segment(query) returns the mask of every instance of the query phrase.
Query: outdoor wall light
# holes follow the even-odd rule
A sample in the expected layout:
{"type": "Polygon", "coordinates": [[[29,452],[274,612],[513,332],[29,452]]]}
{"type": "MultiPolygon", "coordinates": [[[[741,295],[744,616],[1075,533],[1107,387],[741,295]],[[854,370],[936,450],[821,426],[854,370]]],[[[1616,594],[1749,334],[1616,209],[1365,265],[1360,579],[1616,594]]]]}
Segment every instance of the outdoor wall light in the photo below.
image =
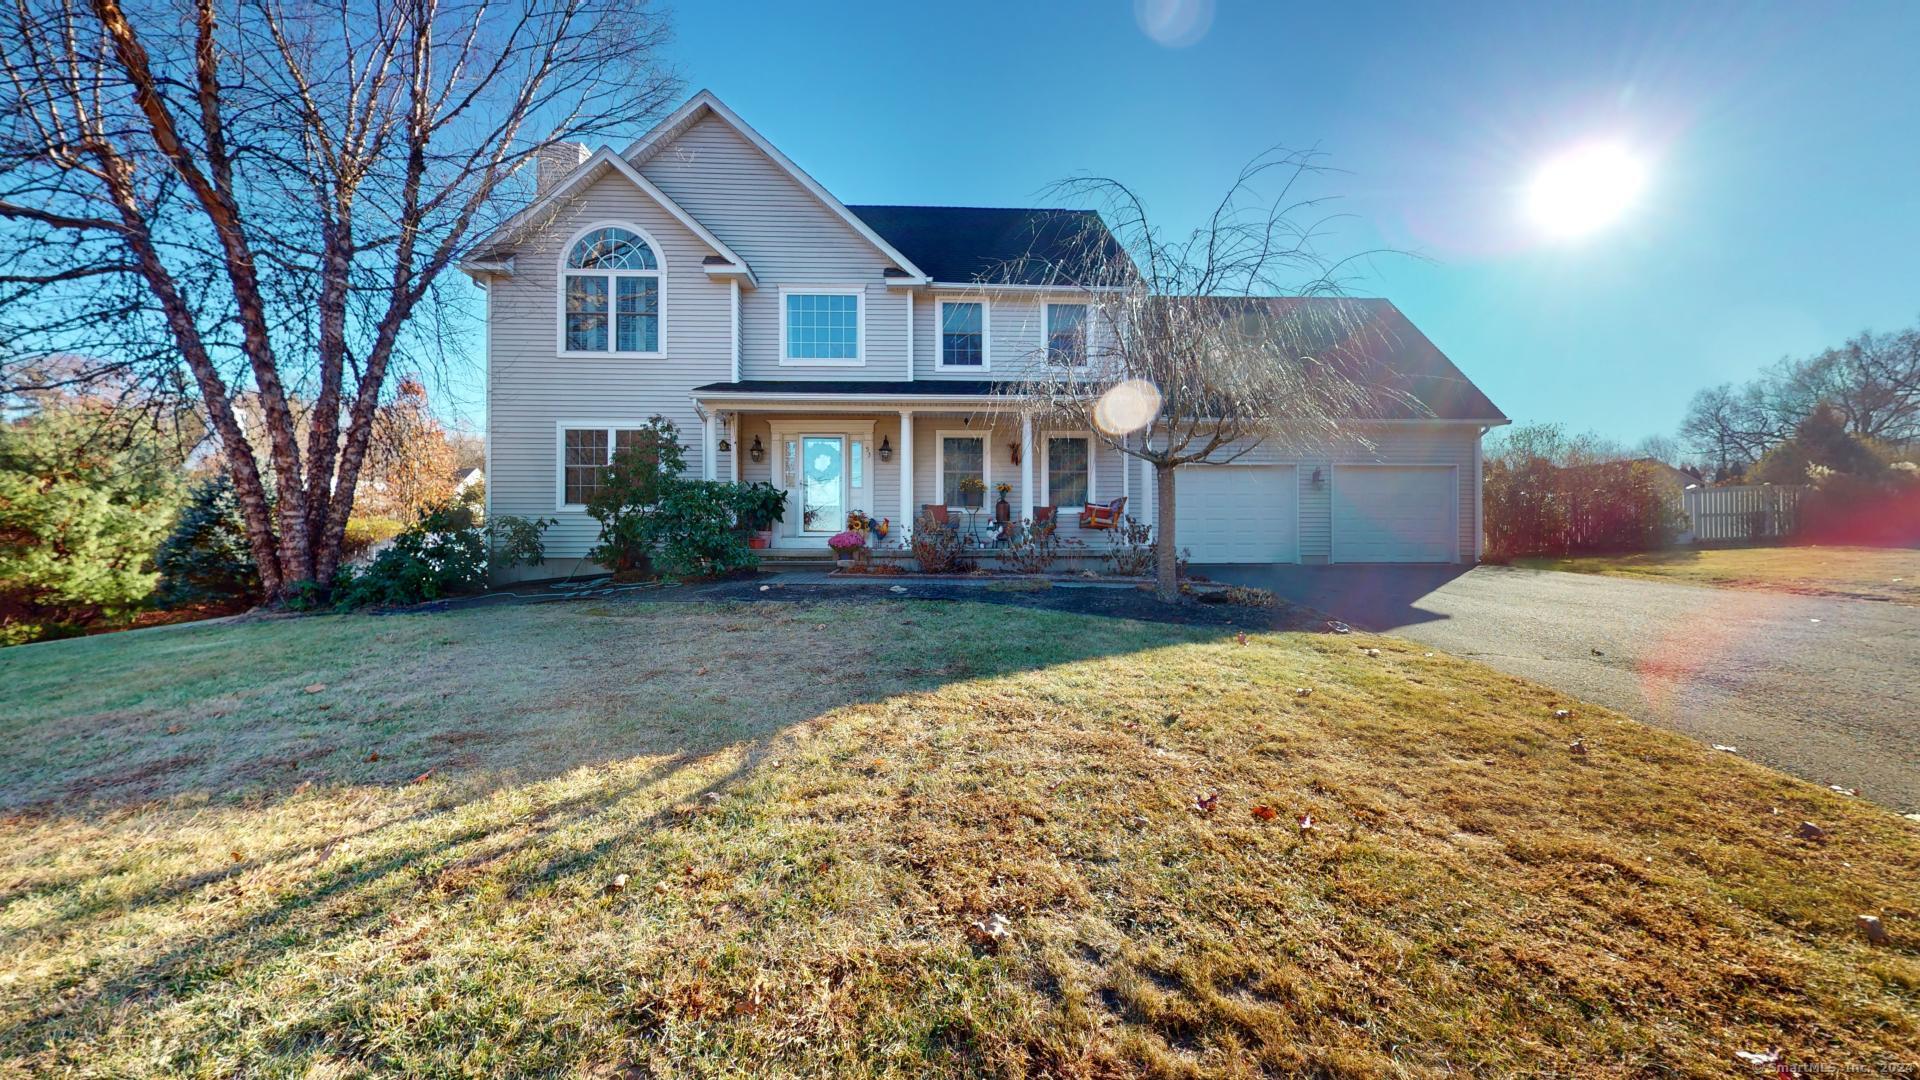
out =
{"type": "Polygon", "coordinates": [[[883,436],[883,440],[878,450],[878,457],[881,462],[890,462],[892,455],[892,450],[889,437],[883,436]]]}
{"type": "Polygon", "coordinates": [[[717,445],[717,450],[722,453],[731,452],[732,446],[731,441],[723,437],[719,441],[717,445]]]}
{"type": "Polygon", "coordinates": [[[748,452],[750,457],[753,462],[758,463],[764,459],[765,450],[759,437],[756,433],[748,452]]]}

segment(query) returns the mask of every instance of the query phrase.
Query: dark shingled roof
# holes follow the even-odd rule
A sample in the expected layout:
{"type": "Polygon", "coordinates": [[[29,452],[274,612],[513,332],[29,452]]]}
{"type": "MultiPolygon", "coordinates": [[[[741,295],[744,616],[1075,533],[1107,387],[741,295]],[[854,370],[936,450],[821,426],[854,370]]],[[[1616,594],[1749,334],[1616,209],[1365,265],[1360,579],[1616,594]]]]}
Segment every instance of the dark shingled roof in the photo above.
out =
{"type": "Polygon", "coordinates": [[[935,281],[962,283],[988,281],[999,284],[1087,283],[1087,270],[1093,269],[1098,279],[1112,276],[1110,260],[1126,256],[1096,212],[1087,210],[1033,209],[930,206],[856,205],[847,208],[935,281]],[[1109,269],[1098,274],[1104,262],[1109,269]]]}
{"type": "MultiPolygon", "coordinates": [[[[1279,297],[1263,298],[1222,298],[1216,302],[1243,309],[1248,317],[1282,316],[1293,320],[1287,331],[1304,354],[1335,364],[1351,379],[1386,392],[1371,419],[1435,419],[1506,423],[1507,416],[1389,301],[1381,299],[1279,297]]],[[[950,396],[990,396],[999,384],[991,380],[928,379],[913,381],[853,379],[821,380],[762,379],[708,384],[694,389],[699,394],[861,395],[879,397],[950,396]]]]}
{"type": "Polygon", "coordinates": [[[1384,391],[1369,418],[1467,420],[1506,424],[1508,417],[1393,304],[1385,299],[1333,297],[1221,297],[1219,303],[1245,309],[1249,316],[1285,317],[1292,321],[1286,332],[1298,339],[1299,352],[1336,365],[1352,381],[1384,391]]]}

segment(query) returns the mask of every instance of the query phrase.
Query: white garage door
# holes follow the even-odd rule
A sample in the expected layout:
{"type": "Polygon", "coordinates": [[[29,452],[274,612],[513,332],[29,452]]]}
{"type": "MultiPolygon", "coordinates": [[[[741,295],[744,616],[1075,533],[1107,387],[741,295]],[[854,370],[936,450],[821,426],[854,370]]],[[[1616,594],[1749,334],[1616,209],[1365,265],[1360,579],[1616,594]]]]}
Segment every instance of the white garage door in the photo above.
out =
{"type": "Polygon", "coordinates": [[[1332,561],[1337,562],[1456,562],[1458,497],[1455,468],[1448,466],[1410,466],[1336,465],[1333,470],[1332,513],[1332,561]]]}
{"type": "Polygon", "coordinates": [[[1190,550],[1193,563],[1247,563],[1298,562],[1295,468],[1289,465],[1194,465],[1180,468],[1176,475],[1176,547],[1190,550]]]}

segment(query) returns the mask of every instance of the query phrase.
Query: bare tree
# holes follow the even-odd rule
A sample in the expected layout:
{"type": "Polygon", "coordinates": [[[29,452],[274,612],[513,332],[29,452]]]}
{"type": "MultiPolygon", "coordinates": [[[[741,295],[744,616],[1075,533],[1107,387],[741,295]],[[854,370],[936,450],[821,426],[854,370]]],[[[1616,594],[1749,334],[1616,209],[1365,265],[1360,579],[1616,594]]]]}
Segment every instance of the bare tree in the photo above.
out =
{"type": "Polygon", "coordinates": [[[1340,299],[1340,274],[1349,261],[1322,258],[1317,245],[1332,217],[1318,210],[1322,200],[1297,195],[1300,186],[1325,171],[1318,154],[1274,151],[1246,165],[1201,226],[1178,238],[1163,234],[1138,193],[1116,178],[1093,177],[1064,182],[1055,191],[1063,200],[1097,206],[1107,223],[1089,222],[1065,242],[1035,243],[1049,252],[1007,269],[1011,280],[1034,281],[1077,294],[1086,304],[1087,318],[1078,335],[1045,342],[1017,376],[997,386],[1002,399],[1032,414],[1093,432],[1102,444],[1155,469],[1155,595],[1168,602],[1178,597],[1175,474],[1182,464],[1233,462],[1264,446],[1290,450],[1322,449],[1341,439],[1366,443],[1349,422],[1375,414],[1393,400],[1411,401],[1373,377],[1366,336],[1378,332],[1360,305],[1340,299]]]}
{"type": "Polygon", "coordinates": [[[632,129],[658,115],[677,88],[655,59],[667,25],[640,0],[153,0],[17,0],[0,17],[0,106],[0,267],[0,385],[16,384],[33,360],[56,352],[105,358],[86,375],[191,395],[218,439],[269,599],[301,582],[330,583],[389,372],[398,357],[424,369],[443,339],[431,330],[453,303],[441,275],[504,215],[502,193],[527,162],[553,143],[632,129]],[[234,406],[245,397],[261,420],[250,434],[234,406]]]}

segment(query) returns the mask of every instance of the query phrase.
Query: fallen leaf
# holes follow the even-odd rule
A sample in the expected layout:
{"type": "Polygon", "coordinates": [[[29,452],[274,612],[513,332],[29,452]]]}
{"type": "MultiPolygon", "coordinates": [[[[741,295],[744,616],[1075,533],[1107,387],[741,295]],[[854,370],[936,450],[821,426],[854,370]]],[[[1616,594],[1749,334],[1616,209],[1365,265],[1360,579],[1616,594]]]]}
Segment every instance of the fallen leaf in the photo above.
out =
{"type": "Polygon", "coordinates": [[[1212,791],[1195,798],[1193,808],[1200,813],[1210,815],[1215,810],[1219,796],[1218,791],[1212,791]]]}
{"type": "Polygon", "coordinates": [[[1711,748],[1715,751],[1723,752],[1733,754],[1738,754],[1737,748],[1733,746],[1721,744],[1712,744],[1711,748]]]}
{"type": "Polygon", "coordinates": [[[997,948],[1010,934],[1010,926],[1006,917],[998,912],[989,914],[985,919],[971,923],[968,928],[968,934],[976,943],[989,948],[997,948]]]}
{"type": "Polygon", "coordinates": [[[1294,693],[1295,697],[1305,697],[1310,696],[1313,692],[1312,688],[1304,688],[1295,688],[1294,693]]]}
{"type": "Polygon", "coordinates": [[[233,862],[239,862],[243,861],[244,857],[242,853],[236,850],[234,851],[230,851],[230,857],[233,862]]]}
{"type": "Polygon", "coordinates": [[[177,723],[169,725],[166,729],[166,734],[171,735],[175,735],[179,734],[184,730],[183,725],[177,723]]]}
{"type": "Polygon", "coordinates": [[[1263,805],[1256,805],[1251,810],[1252,816],[1261,821],[1271,821],[1277,817],[1277,812],[1270,807],[1263,805]]]}
{"type": "Polygon", "coordinates": [[[1571,710],[1565,709],[1556,709],[1553,714],[1556,718],[1563,719],[1568,718],[1572,715],[1571,710]]]}
{"type": "Polygon", "coordinates": [[[1236,640],[1239,645],[1246,645],[1248,638],[1244,631],[1236,634],[1236,640]]]}
{"type": "Polygon", "coordinates": [[[1568,746],[1568,751],[1576,756],[1584,756],[1588,753],[1588,749],[1584,743],[1583,739],[1576,737],[1568,746]]]}
{"type": "Polygon", "coordinates": [[[1830,790],[1848,796],[1857,796],[1857,789],[1846,788],[1838,785],[1829,785],[1830,790]]]}
{"type": "Polygon", "coordinates": [[[621,873],[614,876],[605,889],[609,893],[617,893],[624,890],[629,880],[629,875],[625,873],[621,873]]]}
{"type": "Polygon", "coordinates": [[[1795,833],[1801,838],[1815,841],[1824,840],[1828,834],[1824,828],[1810,821],[1803,821],[1795,833]]]}
{"type": "Polygon", "coordinates": [[[1304,833],[1316,830],[1317,826],[1310,812],[1300,814],[1298,821],[1298,827],[1300,831],[1304,833]]]}
{"type": "Polygon", "coordinates": [[[417,784],[422,783],[432,777],[437,770],[436,768],[431,768],[413,778],[410,783],[417,784]]]}
{"type": "Polygon", "coordinates": [[[1351,629],[1349,625],[1337,620],[1329,620],[1326,624],[1327,628],[1333,633],[1342,635],[1351,633],[1351,629]]]}
{"type": "Polygon", "coordinates": [[[327,689],[326,685],[322,683],[314,683],[304,687],[304,691],[309,694],[319,694],[327,689]]]}
{"type": "Polygon", "coordinates": [[[366,762],[378,762],[380,759],[380,755],[376,750],[368,754],[365,759],[366,762]]]}

